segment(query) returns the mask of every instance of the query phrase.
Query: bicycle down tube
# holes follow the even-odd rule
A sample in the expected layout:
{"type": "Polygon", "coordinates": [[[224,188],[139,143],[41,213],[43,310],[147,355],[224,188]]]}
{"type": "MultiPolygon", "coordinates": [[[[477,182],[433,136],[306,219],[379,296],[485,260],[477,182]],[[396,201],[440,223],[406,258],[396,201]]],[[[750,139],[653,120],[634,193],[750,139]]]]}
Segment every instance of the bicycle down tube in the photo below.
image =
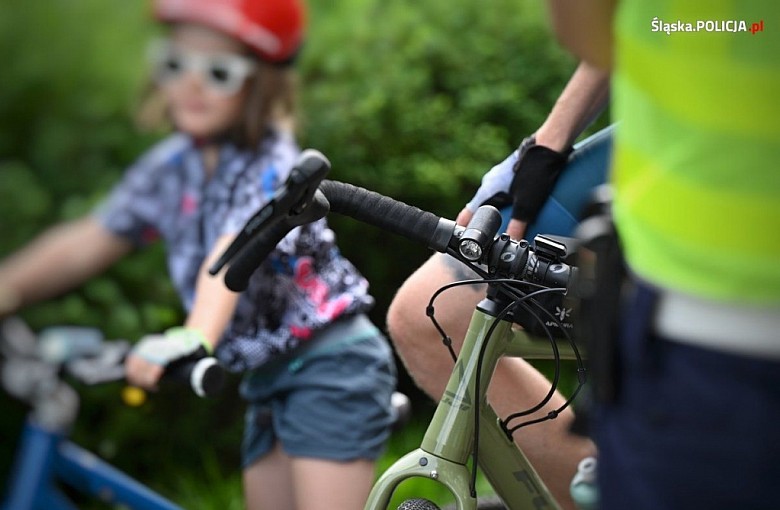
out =
{"type": "MultiPolygon", "coordinates": [[[[534,339],[522,330],[513,328],[511,322],[501,319],[488,338],[488,333],[497,319],[479,308],[474,312],[460,355],[450,378],[443,397],[437,407],[420,447],[398,460],[378,480],[368,499],[366,510],[385,510],[396,488],[405,480],[412,477],[428,478],[446,486],[454,497],[459,510],[475,510],[478,502],[469,493],[471,475],[467,463],[473,445],[475,412],[479,412],[480,426],[479,435],[480,467],[493,488],[509,509],[559,509],[559,506],[529,461],[504,432],[498,423],[498,417],[486,400],[478,397],[485,394],[492,372],[501,356],[513,356],[535,359],[551,358],[549,342],[534,339]],[[487,340],[481,371],[481,389],[476,392],[477,357],[487,340]]],[[[561,359],[574,359],[575,355],[568,345],[559,345],[561,359]]]]}

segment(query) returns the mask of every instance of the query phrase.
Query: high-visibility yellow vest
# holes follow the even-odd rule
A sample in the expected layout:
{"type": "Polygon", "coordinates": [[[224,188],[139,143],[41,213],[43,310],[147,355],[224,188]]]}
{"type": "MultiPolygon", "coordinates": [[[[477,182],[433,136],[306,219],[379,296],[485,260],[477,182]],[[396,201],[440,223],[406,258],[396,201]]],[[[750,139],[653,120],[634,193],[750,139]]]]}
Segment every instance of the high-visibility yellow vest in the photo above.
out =
{"type": "Polygon", "coordinates": [[[663,287],[709,299],[762,303],[780,303],[780,2],[751,0],[670,0],[666,1],[622,0],[615,19],[616,57],[612,92],[614,117],[621,122],[616,134],[613,175],[615,193],[614,216],[630,268],[643,279],[663,287]]]}

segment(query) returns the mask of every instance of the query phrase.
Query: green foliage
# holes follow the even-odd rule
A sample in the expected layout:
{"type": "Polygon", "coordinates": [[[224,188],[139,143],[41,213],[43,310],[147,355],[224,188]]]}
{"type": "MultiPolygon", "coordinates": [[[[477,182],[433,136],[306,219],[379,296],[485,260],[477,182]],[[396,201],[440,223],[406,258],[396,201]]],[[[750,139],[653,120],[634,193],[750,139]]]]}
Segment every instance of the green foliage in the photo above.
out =
{"type": "MultiPolygon", "coordinates": [[[[11,49],[0,91],[0,229],[4,234],[0,242],[0,254],[8,253],[51,223],[70,220],[87,213],[119,177],[124,169],[153,138],[139,133],[133,126],[131,114],[143,75],[144,43],[153,30],[139,4],[131,2],[72,1],[34,2],[10,0],[0,6],[0,47],[11,49]]],[[[179,310],[164,273],[149,267],[160,267],[162,251],[157,250],[126,264],[61,300],[52,301],[30,312],[29,317],[34,324],[75,323],[100,326],[110,336],[122,335],[133,338],[155,326],[177,321],[179,316],[158,308],[158,313],[143,312],[139,309],[156,310],[150,303],[161,303],[179,310]]]]}
{"type": "Polygon", "coordinates": [[[485,170],[504,156],[540,124],[571,71],[571,62],[552,44],[540,10],[542,5],[535,1],[494,0],[488,8],[478,2],[350,0],[319,8],[319,24],[314,26],[304,57],[305,107],[309,114],[303,139],[307,144],[326,150],[334,166],[333,176],[415,202],[438,205],[440,214],[456,214],[463,203],[450,200],[468,198],[485,170]]]}
{"type": "MultiPolygon", "coordinates": [[[[0,4],[0,45],[9,52],[0,88],[0,233],[0,256],[6,255],[52,223],[70,220],[89,212],[126,168],[157,136],[138,132],[133,123],[133,111],[145,76],[144,45],[157,28],[148,21],[144,3],[92,0],[37,2],[10,0],[0,4]]],[[[240,438],[241,410],[236,398],[206,403],[194,397],[181,399],[181,390],[156,395],[138,410],[125,407],[119,397],[120,384],[101,388],[81,388],[82,410],[73,437],[130,472],[141,473],[140,467],[174,473],[181,467],[164,459],[180,459],[183,465],[198,466],[202,449],[191,446],[200,443],[219,453],[231,467],[238,465],[236,446],[240,438]],[[206,426],[222,431],[206,442],[206,426]]],[[[79,324],[99,327],[108,338],[136,339],[148,332],[159,331],[182,321],[181,307],[167,276],[161,245],[126,260],[74,292],[31,308],[23,314],[35,329],[54,324],[79,324]]],[[[14,437],[21,425],[22,408],[7,406],[13,412],[1,421],[2,437],[14,437]]],[[[13,442],[2,440],[2,474],[5,473],[13,442]]]]}
{"type": "MultiPolygon", "coordinates": [[[[315,4],[310,38],[302,59],[305,122],[301,143],[323,151],[334,165],[330,177],[372,189],[446,217],[454,218],[476,189],[482,175],[505,156],[540,125],[574,67],[572,61],[552,42],[542,11],[545,5],[535,0],[493,0],[488,4],[472,1],[346,0],[315,4]]],[[[377,323],[384,324],[384,312],[399,284],[431,254],[423,247],[365,225],[333,215],[329,220],[339,236],[342,250],[368,277],[378,304],[372,316],[377,323]]]]}
{"type": "MultiPolygon", "coordinates": [[[[304,117],[300,144],[322,150],[333,162],[332,178],[364,186],[452,218],[476,189],[480,177],[540,124],[574,66],[552,41],[544,20],[543,5],[535,0],[429,0],[421,3],[410,0],[312,0],[310,34],[300,63],[304,117]]],[[[147,18],[147,3],[112,0],[6,0],[0,4],[0,45],[7,55],[0,87],[0,256],[5,256],[53,222],[70,220],[91,210],[131,162],[158,136],[137,131],[131,118],[145,78],[144,49],[156,29],[147,18]]],[[[237,469],[243,406],[232,391],[213,403],[182,397],[180,391],[162,391],[138,409],[120,404],[118,384],[101,388],[79,388],[84,402],[74,438],[134,474],[144,468],[155,473],[152,485],[168,493],[190,494],[199,483],[216,484],[237,469]]],[[[27,310],[24,315],[35,328],[64,323],[97,326],[109,337],[134,339],[182,321],[182,312],[166,274],[162,247],[133,256],[72,293],[27,310]]],[[[370,280],[378,304],[372,315],[379,326],[395,289],[429,255],[426,249],[372,228],[339,218],[330,218],[343,250],[370,280]]],[[[19,429],[22,409],[2,402],[13,414],[0,422],[0,436],[13,437],[19,429]]],[[[0,458],[5,469],[13,441],[2,441],[0,458]]],[[[228,507],[227,493],[208,489],[228,507]]],[[[198,495],[196,507],[207,508],[198,495]]]]}

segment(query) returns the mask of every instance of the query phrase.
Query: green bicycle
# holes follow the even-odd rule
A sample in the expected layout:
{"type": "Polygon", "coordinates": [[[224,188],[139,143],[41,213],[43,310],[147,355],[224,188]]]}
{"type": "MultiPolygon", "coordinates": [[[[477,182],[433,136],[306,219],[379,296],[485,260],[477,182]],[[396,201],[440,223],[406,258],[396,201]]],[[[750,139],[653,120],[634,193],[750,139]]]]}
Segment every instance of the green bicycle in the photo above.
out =
{"type": "MultiPolygon", "coordinates": [[[[346,183],[323,180],[331,165],[318,151],[306,150],[283,187],[252,219],[211,270],[214,275],[230,262],[224,281],[230,289],[241,291],[247,279],[291,228],[319,219],[331,210],[426,244],[429,248],[451,255],[471,267],[481,278],[450,285],[487,284],[488,290],[474,312],[468,332],[444,394],[419,447],[399,459],[378,478],[365,506],[366,510],[386,509],[397,486],[413,476],[437,481],[451,492],[458,510],[478,509],[475,486],[477,464],[501,500],[496,508],[508,508],[512,510],[561,508],[524,454],[512,441],[512,434],[525,425],[553,418],[571,402],[586,382],[583,356],[569,333],[573,325],[567,313],[572,308],[566,292],[578,269],[567,259],[572,250],[565,239],[537,235],[533,242],[511,240],[506,234],[497,235],[501,222],[499,211],[487,205],[479,209],[467,227],[384,196],[346,183]],[[555,368],[549,393],[536,407],[500,420],[484,397],[493,371],[501,356],[517,356],[529,359],[553,359],[555,368]],[[578,386],[566,403],[543,418],[511,424],[545,407],[556,390],[561,370],[560,360],[576,361],[578,386]],[[523,329],[512,327],[517,322],[523,329]]],[[[594,501],[595,459],[587,458],[580,462],[580,470],[572,484],[572,495],[587,509],[594,501]]],[[[421,498],[404,501],[399,508],[405,510],[437,510],[435,503],[421,498]]],[[[427,313],[434,320],[432,303],[427,313]]]]}

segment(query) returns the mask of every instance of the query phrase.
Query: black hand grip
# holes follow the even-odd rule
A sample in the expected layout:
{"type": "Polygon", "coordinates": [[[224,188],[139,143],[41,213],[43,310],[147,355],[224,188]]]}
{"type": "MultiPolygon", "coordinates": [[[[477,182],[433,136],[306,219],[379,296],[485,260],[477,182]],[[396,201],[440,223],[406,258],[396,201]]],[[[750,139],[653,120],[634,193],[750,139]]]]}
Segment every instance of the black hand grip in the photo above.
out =
{"type": "Polygon", "coordinates": [[[324,180],[320,186],[322,192],[328,200],[331,211],[346,215],[417,242],[421,242],[438,251],[445,251],[450,240],[455,224],[436,215],[372,191],[343,182],[324,180]]]}
{"type": "Polygon", "coordinates": [[[196,354],[172,363],[165,368],[163,380],[183,382],[187,383],[196,394],[201,397],[213,397],[219,394],[224,386],[225,380],[225,370],[214,357],[204,356],[205,351],[196,354]]]}

